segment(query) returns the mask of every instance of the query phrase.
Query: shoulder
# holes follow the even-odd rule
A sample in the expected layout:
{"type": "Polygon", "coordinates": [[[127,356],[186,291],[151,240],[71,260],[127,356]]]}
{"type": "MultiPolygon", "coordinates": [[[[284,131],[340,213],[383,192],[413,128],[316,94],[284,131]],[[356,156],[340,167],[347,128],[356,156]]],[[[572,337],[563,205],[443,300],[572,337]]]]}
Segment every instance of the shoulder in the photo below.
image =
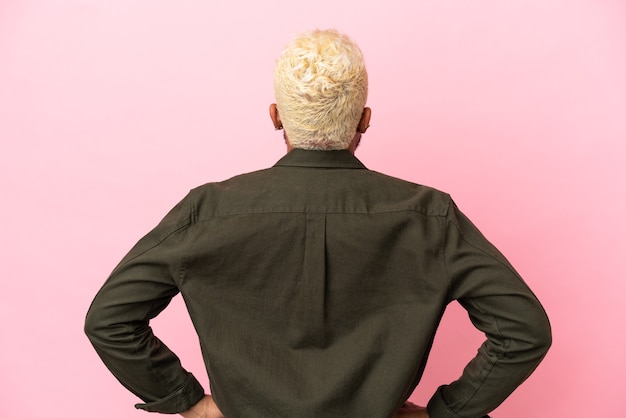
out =
{"type": "Polygon", "coordinates": [[[245,206],[246,202],[254,195],[262,194],[265,186],[272,183],[272,169],[264,169],[238,175],[224,180],[202,184],[190,190],[187,199],[196,219],[200,216],[201,218],[210,217],[217,213],[228,212],[234,207],[245,206]]]}
{"type": "Polygon", "coordinates": [[[428,215],[439,216],[447,216],[451,208],[454,204],[450,195],[446,192],[433,187],[395,177],[379,172],[368,170],[369,176],[368,183],[372,184],[380,192],[395,196],[395,198],[404,199],[418,211],[428,215]]]}

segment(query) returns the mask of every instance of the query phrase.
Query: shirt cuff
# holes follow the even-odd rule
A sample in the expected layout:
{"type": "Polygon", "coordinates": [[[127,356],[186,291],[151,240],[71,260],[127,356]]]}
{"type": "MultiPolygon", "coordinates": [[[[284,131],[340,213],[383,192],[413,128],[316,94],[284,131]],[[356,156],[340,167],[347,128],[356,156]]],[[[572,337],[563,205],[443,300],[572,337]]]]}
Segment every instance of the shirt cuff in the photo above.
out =
{"type": "Polygon", "coordinates": [[[178,390],[165,397],[155,401],[143,404],[136,404],[135,408],[151,412],[157,412],[167,414],[175,414],[185,411],[190,408],[202,399],[204,395],[204,390],[201,385],[191,373],[189,373],[186,381],[178,390]]]}
{"type": "MultiPolygon", "coordinates": [[[[428,403],[427,408],[428,413],[430,418],[462,418],[462,417],[450,409],[447,404],[444,400],[442,395],[442,391],[445,386],[440,386],[437,390],[433,396],[428,403]]],[[[490,418],[488,414],[482,417],[485,418],[490,418]]]]}

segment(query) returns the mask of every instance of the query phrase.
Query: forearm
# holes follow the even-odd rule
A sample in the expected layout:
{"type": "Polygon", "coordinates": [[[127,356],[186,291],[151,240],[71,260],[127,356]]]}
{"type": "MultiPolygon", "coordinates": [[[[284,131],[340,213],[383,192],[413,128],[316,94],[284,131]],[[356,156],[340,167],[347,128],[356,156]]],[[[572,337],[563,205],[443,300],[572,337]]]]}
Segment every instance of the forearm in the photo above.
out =
{"type": "Polygon", "coordinates": [[[203,388],[187,371],[183,369],[177,356],[173,353],[153,334],[146,320],[139,320],[127,308],[107,306],[109,298],[104,290],[94,302],[86,319],[85,330],[96,351],[106,366],[124,386],[144,401],[146,405],[137,405],[138,408],[152,411],[174,413],[187,409],[196,402],[204,393],[203,388]]]}
{"type": "Polygon", "coordinates": [[[484,417],[499,405],[521,384],[527,379],[544,357],[551,343],[550,327],[541,306],[537,303],[522,310],[525,314],[515,327],[503,321],[492,320],[501,327],[484,325],[488,318],[476,319],[482,329],[489,328],[487,341],[480,347],[476,356],[465,368],[460,378],[451,384],[440,387],[429,403],[428,408],[432,418],[463,417],[484,417]],[[498,336],[495,332],[502,332],[498,336]]]}
{"type": "Polygon", "coordinates": [[[148,404],[136,406],[150,411],[176,413],[186,410],[204,395],[203,388],[181,365],[177,356],[154,335],[149,325],[151,319],[160,313],[177,293],[178,289],[172,278],[178,263],[174,262],[164,263],[171,251],[165,245],[155,246],[145,238],[125,259],[111,275],[96,296],[88,312],[85,323],[85,331],[97,352],[107,367],[123,385],[148,404]],[[144,250],[142,243],[149,249],[144,250]]]}

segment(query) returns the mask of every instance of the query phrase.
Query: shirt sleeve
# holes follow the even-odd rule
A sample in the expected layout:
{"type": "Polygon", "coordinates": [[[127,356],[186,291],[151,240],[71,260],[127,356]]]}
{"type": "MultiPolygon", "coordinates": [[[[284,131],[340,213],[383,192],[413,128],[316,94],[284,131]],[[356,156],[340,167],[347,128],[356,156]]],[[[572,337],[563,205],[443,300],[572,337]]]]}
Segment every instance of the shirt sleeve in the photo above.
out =
{"type": "Polygon", "coordinates": [[[146,403],[135,406],[143,410],[165,413],[178,413],[190,408],[202,398],[204,390],[195,378],[182,367],[177,356],[153,334],[149,321],[160,313],[178,292],[176,281],[182,267],[184,243],[183,237],[191,222],[191,207],[188,196],[168,213],[159,225],[137,243],[114,270],[95,297],[87,314],[85,325],[85,331],[96,351],[107,367],[122,384],[146,403]]]}
{"type": "Polygon", "coordinates": [[[473,324],[486,335],[486,340],[479,349],[475,358],[468,363],[459,379],[438,389],[429,402],[428,409],[431,418],[483,417],[505,400],[534,370],[544,357],[551,344],[551,329],[546,313],[536,297],[505,258],[452,203],[446,219],[445,239],[443,251],[450,282],[450,300],[456,300],[466,309],[473,324]]]}

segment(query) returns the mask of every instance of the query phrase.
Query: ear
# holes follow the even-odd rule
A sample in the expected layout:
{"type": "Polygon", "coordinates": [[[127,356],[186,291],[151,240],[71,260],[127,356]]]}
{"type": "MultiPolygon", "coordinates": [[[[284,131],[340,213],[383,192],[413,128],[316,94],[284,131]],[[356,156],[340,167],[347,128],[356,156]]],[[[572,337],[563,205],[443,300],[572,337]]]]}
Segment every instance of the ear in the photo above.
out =
{"type": "Polygon", "coordinates": [[[269,109],[270,117],[276,130],[279,130],[283,128],[278,111],[276,103],[272,103],[269,109]]]}
{"type": "Polygon", "coordinates": [[[370,125],[371,114],[371,110],[369,107],[365,107],[362,113],[361,118],[357,127],[357,132],[361,133],[365,133],[370,125]]]}

